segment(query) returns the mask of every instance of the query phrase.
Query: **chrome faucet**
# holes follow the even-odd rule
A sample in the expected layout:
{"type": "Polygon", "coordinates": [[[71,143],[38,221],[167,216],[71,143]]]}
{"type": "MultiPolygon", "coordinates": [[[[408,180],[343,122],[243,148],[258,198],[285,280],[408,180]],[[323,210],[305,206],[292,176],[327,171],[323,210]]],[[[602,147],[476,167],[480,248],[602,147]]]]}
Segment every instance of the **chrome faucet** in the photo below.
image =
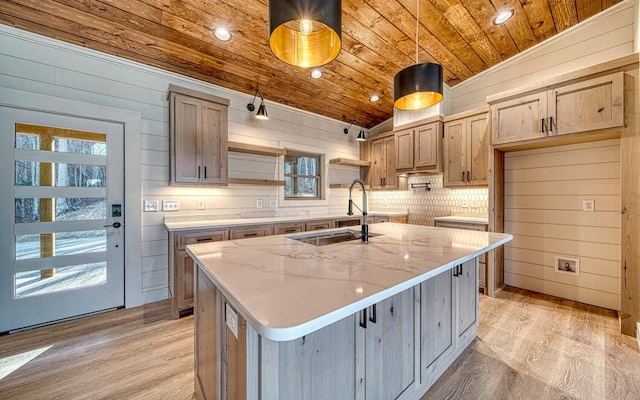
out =
{"type": "Polygon", "coordinates": [[[367,196],[364,183],[361,180],[357,179],[352,182],[349,188],[349,192],[348,209],[347,215],[352,216],[353,214],[353,205],[362,213],[363,217],[363,223],[361,226],[361,239],[363,243],[368,243],[368,238],[367,209],[367,196]],[[353,203],[352,196],[352,189],[357,183],[361,186],[363,194],[362,205],[362,209],[353,203]]]}

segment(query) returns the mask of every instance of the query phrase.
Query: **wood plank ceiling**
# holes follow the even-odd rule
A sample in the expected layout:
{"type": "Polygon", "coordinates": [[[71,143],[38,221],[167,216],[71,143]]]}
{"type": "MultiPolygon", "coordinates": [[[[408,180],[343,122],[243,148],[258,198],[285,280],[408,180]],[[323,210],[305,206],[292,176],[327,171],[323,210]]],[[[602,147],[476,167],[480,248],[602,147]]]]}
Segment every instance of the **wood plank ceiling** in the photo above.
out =
{"type": "MultiPolygon", "coordinates": [[[[354,119],[366,127],[371,127],[393,116],[393,77],[401,69],[415,63],[416,0],[342,0],[343,18],[342,50],[337,59],[323,67],[324,76],[317,80],[310,78],[308,70],[287,65],[273,56],[268,45],[268,0],[0,0],[0,23],[23,29],[202,80],[252,96],[258,82],[265,99],[347,122],[354,119]],[[212,29],[219,26],[228,27],[234,36],[230,42],[219,42],[212,37],[212,29]],[[369,102],[369,96],[375,93],[381,97],[377,103],[369,102]]],[[[443,67],[445,81],[450,87],[535,45],[623,0],[420,0],[419,62],[439,62],[443,67]],[[498,27],[492,23],[497,11],[514,9],[514,17],[498,27]]]]}

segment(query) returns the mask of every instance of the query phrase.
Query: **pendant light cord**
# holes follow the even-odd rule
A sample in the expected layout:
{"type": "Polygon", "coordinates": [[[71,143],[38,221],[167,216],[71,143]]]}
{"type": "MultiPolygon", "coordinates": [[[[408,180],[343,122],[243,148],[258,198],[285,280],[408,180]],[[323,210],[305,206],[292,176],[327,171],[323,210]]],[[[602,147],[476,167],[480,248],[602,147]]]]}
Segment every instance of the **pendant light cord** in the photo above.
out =
{"type": "Polygon", "coordinates": [[[419,22],[419,0],[416,0],[416,64],[420,63],[419,62],[418,54],[419,50],[418,40],[419,22]]]}

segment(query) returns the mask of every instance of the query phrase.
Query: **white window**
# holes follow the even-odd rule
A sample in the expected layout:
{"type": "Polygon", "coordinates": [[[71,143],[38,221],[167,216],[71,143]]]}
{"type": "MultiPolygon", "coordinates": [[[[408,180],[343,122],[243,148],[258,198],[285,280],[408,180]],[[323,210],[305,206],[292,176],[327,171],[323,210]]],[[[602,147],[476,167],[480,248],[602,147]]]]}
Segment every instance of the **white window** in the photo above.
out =
{"type": "Polygon", "coordinates": [[[287,150],[284,162],[284,179],[285,183],[284,194],[284,200],[301,199],[320,199],[322,186],[321,175],[321,155],[293,150],[287,150]]]}

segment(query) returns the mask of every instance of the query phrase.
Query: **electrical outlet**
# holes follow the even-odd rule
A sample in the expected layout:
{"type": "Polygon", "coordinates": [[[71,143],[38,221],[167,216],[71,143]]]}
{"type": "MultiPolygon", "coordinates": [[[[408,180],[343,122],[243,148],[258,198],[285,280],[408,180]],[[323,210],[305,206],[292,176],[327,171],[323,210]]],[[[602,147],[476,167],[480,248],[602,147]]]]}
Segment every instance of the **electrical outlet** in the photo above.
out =
{"type": "Polygon", "coordinates": [[[257,199],[256,202],[256,208],[263,208],[263,200],[261,199],[257,199]]]}
{"type": "Polygon", "coordinates": [[[269,207],[272,208],[276,208],[277,206],[277,201],[274,199],[270,199],[269,202],[269,207]]]}
{"type": "Polygon", "coordinates": [[[174,211],[179,211],[180,209],[180,201],[178,200],[163,200],[162,203],[162,210],[171,212],[174,211]]]}
{"type": "Polygon", "coordinates": [[[591,212],[595,211],[595,200],[590,199],[588,200],[582,200],[582,207],[583,211],[587,212],[591,212]]]}
{"type": "Polygon", "coordinates": [[[469,206],[469,202],[468,200],[464,200],[462,204],[463,209],[464,208],[468,208],[469,206]]]}
{"type": "Polygon", "coordinates": [[[197,208],[198,210],[202,210],[205,209],[205,200],[203,199],[198,199],[197,204],[197,208]]]}
{"type": "Polygon", "coordinates": [[[143,208],[144,212],[157,212],[159,207],[159,201],[157,200],[145,200],[143,203],[143,208]]]}

